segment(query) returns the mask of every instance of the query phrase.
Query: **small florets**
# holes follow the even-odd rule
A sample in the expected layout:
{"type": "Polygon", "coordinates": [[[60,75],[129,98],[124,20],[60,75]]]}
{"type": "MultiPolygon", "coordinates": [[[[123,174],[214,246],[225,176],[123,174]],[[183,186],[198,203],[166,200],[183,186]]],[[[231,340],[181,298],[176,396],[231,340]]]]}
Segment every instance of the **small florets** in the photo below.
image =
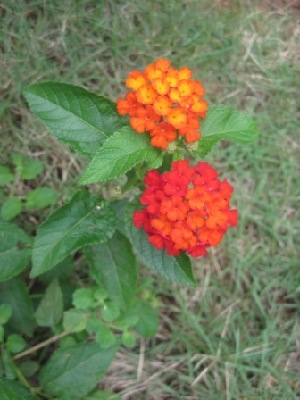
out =
{"type": "Polygon", "coordinates": [[[187,160],[172,162],[172,167],[170,171],[160,174],[157,170],[148,171],[144,180],[146,187],[140,199],[143,209],[134,213],[133,218],[134,223],[137,228],[143,228],[148,235],[148,240],[159,250],[166,248],[168,255],[178,255],[183,250],[195,258],[206,254],[206,248],[220,243],[229,226],[237,226],[237,210],[231,209],[229,204],[233,189],[227,180],[219,181],[217,172],[208,163],[199,162],[196,167],[190,167],[187,160]]]}
{"type": "Polygon", "coordinates": [[[199,118],[204,118],[207,110],[207,102],[201,98],[205,93],[202,83],[191,79],[192,75],[192,71],[186,67],[175,70],[169,61],[161,58],[157,60],[152,64],[148,65],[144,71],[132,71],[128,76],[126,80],[126,86],[133,91],[128,92],[124,99],[120,98],[117,102],[117,110],[122,115],[129,114],[131,126],[139,133],[149,132],[151,137],[151,144],[156,147],[166,149],[168,145],[179,137],[185,138],[187,143],[192,143],[198,140],[201,136],[199,130],[200,127],[199,118]],[[170,128],[166,130],[159,128],[166,123],[170,124],[170,128]],[[137,113],[142,107],[147,112],[143,115],[137,113]],[[169,134],[171,130],[173,133],[169,134]]]}

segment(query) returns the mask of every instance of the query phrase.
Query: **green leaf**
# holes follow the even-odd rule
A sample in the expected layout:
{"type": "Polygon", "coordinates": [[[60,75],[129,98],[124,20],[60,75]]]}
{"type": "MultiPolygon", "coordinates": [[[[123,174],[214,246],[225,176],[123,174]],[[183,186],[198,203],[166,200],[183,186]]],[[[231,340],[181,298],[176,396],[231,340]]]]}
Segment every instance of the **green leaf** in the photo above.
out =
{"type": "Polygon", "coordinates": [[[96,343],[100,345],[103,348],[108,348],[113,346],[116,342],[116,338],[111,328],[102,324],[100,324],[96,332],[96,343]]]}
{"type": "Polygon", "coordinates": [[[72,307],[72,295],[75,290],[76,290],[78,283],[76,285],[74,282],[70,281],[64,281],[60,283],[63,295],[63,299],[64,309],[66,310],[72,307]]]}
{"type": "Polygon", "coordinates": [[[127,347],[131,348],[135,346],[136,344],[136,338],[133,333],[132,333],[128,331],[124,331],[126,332],[123,332],[121,340],[122,340],[122,344],[127,347]]]}
{"type": "Polygon", "coordinates": [[[204,156],[210,152],[215,144],[222,140],[227,140],[246,145],[252,143],[257,138],[258,134],[255,123],[250,117],[243,113],[224,105],[215,105],[209,107],[206,117],[201,125],[201,130],[202,136],[199,142],[197,152],[200,156],[204,156]]]}
{"type": "Polygon", "coordinates": [[[31,300],[29,296],[27,288],[25,282],[21,279],[16,278],[7,282],[0,284],[0,302],[5,303],[10,305],[12,309],[12,316],[7,325],[11,329],[19,333],[24,334],[31,336],[33,330],[35,326],[35,322],[33,308],[31,300]]]}
{"type": "Polygon", "coordinates": [[[138,333],[142,336],[146,338],[150,338],[155,336],[158,327],[159,321],[157,313],[148,303],[143,302],[139,302],[135,305],[134,309],[138,317],[138,321],[134,328],[135,328],[138,333]]]}
{"type": "Polygon", "coordinates": [[[38,362],[32,361],[25,361],[21,363],[18,366],[25,377],[28,378],[34,376],[39,369],[40,367],[38,362]]]}
{"type": "Polygon", "coordinates": [[[58,139],[69,145],[82,154],[89,155],[93,155],[106,138],[113,134],[115,131],[128,124],[128,120],[117,113],[115,104],[108,99],[97,95],[88,91],[83,88],[64,83],[56,82],[43,82],[28,87],[23,90],[23,94],[28,102],[33,113],[39,117],[53,135],[58,139]]]}
{"type": "Polygon", "coordinates": [[[37,308],[36,315],[36,319],[39,326],[48,327],[54,328],[60,321],[62,317],[63,309],[63,300],[62,291],[60,287],[57,278],[47,287],[45,294],[41,300],[37,308]]]}
{"type": "Polygon", "coordinates": [[[61,338],[59,342],[59,347],[65,347],[63,348],[75,346],[77,344],[77,340],[72,336],[67,336],[62,338],[61,338]]]}
{"type": "Polygon", "coordinates": [[[8,379],[15,379],[17,376],[15,363],[14,362],[12,356],[8,350],[4,347],[2,347],[1,352],[1,360],[3,364],[4,376],[8,379]]]}
{"type": "Polygon", "coordinates": [[[81,185],[107,181],[119,177],[131,169],[136,165],[144,161],[148,163],[149,169],[154,168],[158,168],[162,163],[162,153],[151,145],[148,136],[137,134],[131,127],[124,127],[109,138],[97,152],[80,180],[81,185]]]}
{"type": "Polygon", "coordinates": [[[0,325],[2,325],[9,321],[12,315],[12,309],[11,305],[7,304],[1,304],[0,307],[0,325]]]}
{"type": "Polygon", "coordinates": [[[98,283],[104,287],[113,301],[117,303],[120,307],[125,308],[131,304],[136,290],[137,270],[137,265],[135,256],[132,250],[131,244],[127,238],[117,231],[109,241],[103,244],[98,245],[93,247],[94,259],[90,266],[92,276],[98,283]]]}
{"type": "Polygon", "coordinates": [[[134,309],[134,305],[138,299],[134,298],[134,303],[130,309],[126,310],[126,311],[118,320],[114,321],[114,325],[117,329],[122,331],[126,331],[130,328],[134,327],[137,323],[139,318],[134,309]]]}
{"type": "MultiPolygon", "coordinates": [[[[0,344],[3,343],[4,339],[4,333],[5,335],[4,328],[1,324],[0,327],[0,344]]],[[[1,367],[0,369],[0,377],[1,375],[1,367]]],[[[0,361],[0,368],[1,366],[1,359],[0,361]]]]}
{"type": "Polygon", "coordinates": [[[53,279],[58,279],[60,282],[69,281],[72,275],[75,266],[74,262],[71,257],[68,257],[56,265],[55,267],[39,276],[39,280],[46,284],[52,283],[53,279]]]}
{"type": "Polygon", "coordinates": [[[86,329],[89,334],[93,334],[97,332],[97,330],[103,326],[103,322],[97,317],[92,317],[88,319],[88,321],[86,329]]]}
{"type": "Polygon", "coordinates": [[[115,303],[110,301],[106,301],[102,306],[102,316],[104,320],[104,321],[111,322],[117,319],[120,315],[120,310],[119,306],[115,303]]]}
{"type": "Polygon", "coordinates": [[[21,202],[18,197],[12,196],[11,196],[4,202],[1,208],[1,215],[4,220],[8,220],[12,219],[18,215],[20,214],[21,210],[22,207],[21,202]]]}
{"type": "Polygon", "coordinates": [[[106,349],[102,349],[98,344],[79,344],[75,346],[67,348],[58,348],[48,362],[43,368],[40,375],[40,382],[47,394],[58,397],[61,400],[73,400],[80,399],[91,391],[103,377],[110,365],[117,349],[116,346],[106,349]]]}
{"type": "Polygon", "coordinates": [[[88,288],[80,288],[76,290],[73,294],[72,298],[73,298],[72,302],[75,308],[81,310],[87,310],[95,307],[96,305],[96,300],[94,296],[94,288],[90,288],[86,287],[88,288]]]}
{"type": "MultiPolygon", "coordinates": [[[[1,356],[0,359],[0,380],[2,376],[3,378],[5,374],[4,364],[1,356]]],[[[4,329],[1,325],[0,327],[0,344],[1,342],[1,333],[2,329],[4,332],[4,329]]],[[[3,343],[3,338],[2,341],[3,343]]]]}
{"type": "Polygon", "coordinates": [[[24,159],[22,155],[17,153],[12,153],[12,161],[15,166],[18,173],[20,173],[22,168],[23,162],[24,159]]]}
{"type": "MultiPolygon", "coordinates": [[[[127,199],[123,199],[112,202],[111,205],[116,214],[118,222],[117,226],[117,230],[126,236],[128,235],[127,231],[126,226],[124,223],[126,215],[128,208],[128,197],[127,199]]],[[[132,211],[133,213],[134,209],[132,206],[132,211]]],[[[132,204],[131,202],[130,205],[132,204]]]]}
{"type": "Polygon", "coordinates": [[[189,257],[184,253],[182,253],[176,257],[168,255],[165,250],[161,251],[156,249],[153,245],[149,243],[146,233],[143,230],[135,228],[131,221],[128,227],[129,237],[133,246],[136,251],[139,258],[146,266],[158,272],[167,278],[182,284],[184,284],[195,287],[197,285],[193,274],[189,257]]]}
{"type": "Polygon", "coordinates": [[[100,204],[98,197],[85,191],[79,191],[72,199],[69,203],[64,205],[53,213],[50,216],[38,229],[33,249],[33,267],[31,273],[31,277],[35,277],[48,270],[49,270],[73,252],[87,245],[106,240],[112,236],[116,225],[115,214],[107,203],[100,204]]]}
{"type": "Polygon", "coordinates": [[[37,160],[26,158],[19,154],[13,152],[12,159],[18,173],[22,179],[34,179],[43,171],[44,167],[45,166],[43,162],[37,160]]]}
{"type": "Polygon", "coordinates": [[[3,400],[37,400],[37,398],[31,394],[30,390],[17,382],[12,380],[4,379],[0,378],[0,399],[3,400]]]}
{"type": "Polygon", "coordinates": [[[21,178],[24,179],[28,180],[31,179],[35,179],[43,170],[45,166],[43,162],[36,160],[29,159],[24,162],[24,163],[21,174],[21,178]]]}
{"type": "Polygon", "coordinates": [[[57,201],[59,196],[58,195],[53,189],[45,187],[39,187],[41,188],[37,188],[25,195],[26,203],[26,207],[30,209],[36,208],[39,209],[55,204],[57,201]]]}
{"type": "Polygon", "coordinates": [[[13,181],[14,177],[10,170],[7,166],[4,166],[0,165],[0,186],[4,186],[4,185],[8,184],[13,181]]]}
{"type": "Polygon", "coordinates": [[[87,314],[81,311],[73,310],[69,311],[67,311],[63,313],[63,327],[65,331],[74,332],[79,332],[85,330],[87,326],[88,317],[87,314]]]}
{"type": "Polygon", "coordinates": [[[10,334],[12,335],[8,336],[6,344],[9,351],[14,354],[20,353],[22,351],[27,347],[27,343],[25,341],[20,335],[16,334],[10,334]]]}
{"type": "Polygon", "coordinates": [[[0,221],[0,266],[1,264],[0,273],[0,282],[8,280],[17,275],[24,270],[27,266],[30,260],[31,250],[29,247],[31,240],[29,236],[22,230],[17,226],[11,223],[3,221],[0,221]]]}
{"type": "Polygon", "coordinates": [[[109,296],[107,292],[104,288],[101,287],[97,287],[95,290],[94,295],[96,300],[98,304],[102,304],[104,300],[108,298],[109,296]]]}

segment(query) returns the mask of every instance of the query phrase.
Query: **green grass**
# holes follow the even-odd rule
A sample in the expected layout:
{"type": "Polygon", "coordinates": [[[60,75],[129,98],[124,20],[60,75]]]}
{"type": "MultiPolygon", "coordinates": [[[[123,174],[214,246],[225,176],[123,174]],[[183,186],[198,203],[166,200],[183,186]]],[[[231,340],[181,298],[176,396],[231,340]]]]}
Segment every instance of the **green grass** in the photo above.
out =
{"type": "MultiPolygon", "coordinates": [[[[28,109],[21,95],[21,89],[28,84],[43,80],[61,80],[80,85],[114,99],[126,92],[123,81],[130,70],[141,68],[159,56],[168,57],[177,67],[187,65],[195,71],[195,78],[203,80],[209,102],[228,104],[252,114],[261,132],[260,138],[250,147],[222,144],[207,157],[235,187],[234,200],[239,210],[239,226],[230,231],[220,246],[194,264],[199,287],[195,290],[178,287],[154,278],[154,289],[161,302],[161,326],[156,338],[131,351],[122,350],[102,385],[121,393],[124,399],[161,399],[291,400],[300,395],[299,372],[299,326],[297,322],[297,303],[299,299],[299,220],[296,215],[300,194],[298,158],[299,149],[297,111],[297,42],[299,31],[296,26],[299,10],[291,6],[280,6],[281,2],[245,1],[138,1],[54,0],[50,1],[16,0],[13,5],[7,0],[0,6],[0,50],[3,54],[0,60],[0,92],[4,99],[2,104],[0,165],[10,163],[10,153],[14,151],[47,162],[48,168],[41,180],[65,196],[68,191],[67,185],[75,181],[85,160],[78,159],[68,148],[55,142],[28,109]]],[[[25,183],[18,190],[29,191],[25,183]]]]}

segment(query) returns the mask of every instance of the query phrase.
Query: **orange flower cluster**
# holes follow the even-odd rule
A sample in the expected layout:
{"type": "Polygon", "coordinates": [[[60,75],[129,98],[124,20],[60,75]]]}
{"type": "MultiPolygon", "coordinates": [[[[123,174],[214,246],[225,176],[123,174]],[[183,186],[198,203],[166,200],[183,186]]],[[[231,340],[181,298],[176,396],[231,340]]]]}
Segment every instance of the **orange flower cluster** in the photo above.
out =
{"type": "Polygon", "coordinates": [[[192,80],[192,71],[186,67],[181,68],[177,70],[172,67],[170,61],[163,59],[158,59],[152,64],[148,65],[144,72],[136,71],[132,71],[129,75],[126,81],[126,86],[133,90],[126,94],[125,98],[119,98],[117,101],[117,110],[122,115],[128,114],[130,118],[130,123],[134,130],[140,133],[149,132],[151,137],[151,145],[164,149],[179,136],[184,137],[187,143],[192,143],[196,141],[200,138],[199,130],[200,126],[199,117],[204,118],[207,110],[207,102],[201,98],[206,93],[201,82],[192,80]]]}
{"type": "Polygon", "coordinates": [[[168,255],[178,255],[182,250],[194,257],[198,257],[206,254],[206,247],[215,246],[221,241],[229,226],[237,226],[237,210],[230,209],[229,203],[233,190],[227,180],[219,181],[217,172],[208,163],[199,162],[196,167],[189,167],[188,161],[182,160],[171,163],[171,170],[161,174],[156,170],[148,171],[144,181],[146,188],[140,199],[141,203],[145,206],[142,210],[134,212],[133,219],[136,228],[143,228],[149,236],[148,240],[159,250],[166,248],[168,255]]]}

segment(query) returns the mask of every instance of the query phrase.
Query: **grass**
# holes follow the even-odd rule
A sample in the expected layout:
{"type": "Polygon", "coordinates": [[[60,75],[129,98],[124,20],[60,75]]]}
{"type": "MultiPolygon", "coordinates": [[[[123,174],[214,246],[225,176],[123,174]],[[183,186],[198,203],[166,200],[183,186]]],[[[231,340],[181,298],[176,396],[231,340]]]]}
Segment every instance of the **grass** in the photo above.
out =
{"type": "MultiPolygon", "coordinates": [[[[106,379],[101,383],[103,387],[122,393],[122,399],[206,399],[247,400],[254,399],[291,400],[300,395],[299,370],[299,326],[297,322],[297,303],[299,299],[299,220],[296,213],[300,195],[298,158],[299,110],[296,103],[299,56],[296,45],[300,33],[296,23],[300,13],[295,2],[243,1],[143,1],[107,0],[61,1],[15,0],[13,8],[9,1],[4,1],[0,7],[1,32],[0,85],[2,98],[1,141],[0,164],[10,163],[9,154],[13,151],[45,161],[48,167],[43,180],[64,195],[86,161],[77,158],[69,149],[55,142],[29,111],[21,94],[22,87],[40,80],[62,80],[81,85],[114,99],[125,92],[123,81],[130,70],[142,68],[158,56],[168,57],[176,66],[187,65],[195,71],[195,77],[204,81],[208,101],[232,105],[253,115],[261,132],[260,139],[250,147],[222,144],[207,157],[235,187],[235,198],[240,218],[238,228],[230,231],[220,246],[209,255],[194,264],[199,286],[196,290],[181,288],[154,277],[153,289],[161,302],[161,321],[159,333],[155,339],[147,342],[141,340],[139,347],[131,351],[122,350],[113,364],[106,379]]],[[[19,190],[27,191],[26,184],[19,190]]]]}

